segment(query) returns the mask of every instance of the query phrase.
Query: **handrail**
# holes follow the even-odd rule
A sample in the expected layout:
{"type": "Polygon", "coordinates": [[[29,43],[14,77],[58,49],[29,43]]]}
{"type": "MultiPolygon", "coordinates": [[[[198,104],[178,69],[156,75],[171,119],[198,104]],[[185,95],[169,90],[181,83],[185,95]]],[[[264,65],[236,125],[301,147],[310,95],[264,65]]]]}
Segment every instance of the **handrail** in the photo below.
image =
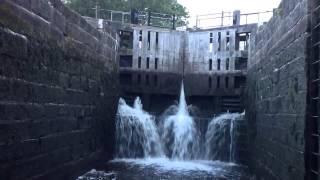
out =
{"type": "MultiPolygon", "coordinates": [[[[233,19],[234,15],[230,12],[225,12],[223,11],[219,13],[204,14],[198,15],[196,17],[196,28],[200,28],[203,27],[201,23],[203,23],[203,22],[207,24],[206,26],[207,28],[212,27],[219,27],[230,26],[234,24],[233,19]],[[220,18],[220,21],[216,21],[219,20],[220,18]]],[[[262,22],[266,22],[266,17],[268,16],[264,14],[273,13],[274,11],[267,10],[267,11],[254,12],[250,13],[240,13],[240,25],[245,25],[249,24],[256,23],[258,24],[262,22]],[[243,19],[245,19],[245,22],[243,22],[243,19]]]]}

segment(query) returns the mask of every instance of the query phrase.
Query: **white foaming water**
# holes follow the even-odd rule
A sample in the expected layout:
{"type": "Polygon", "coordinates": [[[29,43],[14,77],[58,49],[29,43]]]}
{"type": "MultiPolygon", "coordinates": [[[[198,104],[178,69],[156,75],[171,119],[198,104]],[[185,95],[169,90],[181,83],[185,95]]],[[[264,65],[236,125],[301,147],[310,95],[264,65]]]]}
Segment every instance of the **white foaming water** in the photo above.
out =
{"type": "MultiPolygon", "coordinates": [[[[190,114],[186,102],[184,88],[182,82],[180,97],[178,105],[173,105],[168,108],[160,119],[159,126],[156,125],[155,117],[144,111],[139,97],[135,101],[133,107],[129,107],[123,99],[119,99],[119,104],[117,116],[116,133],[116,138],[117,158],[145,158],[145,163],[151,163],[155,161],[163,162],[168,167],[183,163],[182,160],[193,160],[201,158],[208,160],[218,160],[234,162],[235,147],[234,138],[236,136],[234,132],[236,120],[242,115],[235,113],[227,113],[212,119],[208,126],[205,136],[205,142],[200,145],[200,133],[196,127],[196,124],[190,114]],[[201,150],[206,151],[200,155],[201,150]]],[[[194,169],[194,166],[188,166],[194,169]]],[[[143,161],[141,159],[137,162],[143,161]]]]}
{"type": "Polygon", "coordinates": [[[234,119],[231,119],[230,126],[230,138],[229,153],[230,151],[229,158],[229,162],[233,162],[234,160],[234,126],[236,118],[232,118],[234,119]]]}
{"type": "Polygon", "coordinates": [[[161,138],[164,143],[164,147],[166,147],[166,153],[170,158],[181,160],[192,159],[196,157],[199,150],[199,140],[198,135],[193,118],[189,114],[185,96],[183,83],[182,83],[180,96],[178,108],[176,114],[169,116],[164,119],[161,138]]]}
{"type": "Polygon", "coordinates": [[[146,112],[142,108],[142,104],[140,98],[136,98],[133,108],[127,105],[123,99],[120,99],[118,108],[116,129],[117,147],[117,157],[160,157],[164,155],[160,141],[159,135],[157,130],[155,122],[155,118],[146,112]]]}
{"type": "Polygon", "coordinates": [[[130,164],[134,166],[137,165],[143,167],[156,167],[160,172],[167,171],[203,171],[214,174],[219,171],[223,171],[223,166],[235,166],[235,164],[231,163],[226,163],[219,161],[206,161],[202,160],[186,161],[173,160],[166,158],[146,158],[144,159],[116,159],[111,161],[111,163],[115,163],[124,162],[128,164],[130,164]]]}
{"type": "Polygon", "coordinates": [[[245,114],[233,113],[226,113],[212,119],[208,126],[207,132],[205,136],[205,140],[206,140],[205,144],[206,150],[206,159],[218,159],[233,162],[234,160],[235,149],[234,142],[235,132],[234,134],[235,122],[236,120],[243,119],[240,117],[244,115],[245,114]],[[229,144],[229,152],[226,152],[226,148],[229,144]]]}

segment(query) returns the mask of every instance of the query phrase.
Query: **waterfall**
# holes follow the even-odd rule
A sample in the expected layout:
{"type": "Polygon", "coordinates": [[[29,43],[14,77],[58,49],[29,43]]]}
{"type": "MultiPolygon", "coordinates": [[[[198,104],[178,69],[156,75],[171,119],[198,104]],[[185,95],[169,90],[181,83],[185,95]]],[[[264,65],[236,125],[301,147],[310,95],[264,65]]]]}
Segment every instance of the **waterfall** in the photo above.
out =
{"type": "Polygon", "coordinates": [[[177,105],[171,105],[158,119],[158,124],[155,117],[144,111],[140,98],[136,98],[133,107],[126,104],[125,100],[121,99],[119,101],[116,123],[116,140],[117,158],[168,158],[174,160],[193,160],[200,159],[228,161],[233,163],[235,159],[236,147],[235,138],[237,133],[234,132],[237,120],[242,119],[240,114],[234,113],[227,113],[212,119],[209,124],[204,138],[204,142],[200,144],[200,133],[194,120],[190,113],[189,109],[197,109],[192,106],[188,107],[185,96],[184,87],[182,82],[179,101],[177,105]],[[202,154],[200,152],[206,152],[202,154]]]}
{"type": "Polygon", "coordinates": [[[234,152],[235,154],[234,145],[234,126],[236,118],[234,118],[230,120],[230,138],[229,153],[230,151],[229,156],[229,162],[233,162],[234,160],[234,152]]]}
{"type": "Polygon", "coordinates": [[[205,155],[206,159],[216,160],[220,160],[225,161],[234,162],[235,147],[235,143],[234,140],[236,135],[235,130],[235,125],[236,121],[242,119],[243,114],[235,113],[226,113],[212,119],[208,126],[208,128],[205,137],[206,140],[205,145],[206,149],[206,153],[205,155]]]}
{"type": "Polygon", "coordinates": [[[162,127],[162,134],[161,138],[164,143],[164,147],[166,147],[166,154],[170,157],[174,159],[184,160],[187,159],[192,159],[196,157],[199,150],[199,141],[198,134],[193,118],[189,114],[185,96],[183,83],[182,82],[178,107],[176,108],[171,107],[170,109],[176,109],[176,113],[168,116],[163,119],[164,121],[162,127]]]}
{"type": "Polygon", "coordinates": [[[135,102],[133,107],[128,106],[124,100],[122,99],[119,100],[118,110],[117,114],[116,133],[117,145],[116,143],[117,155],[119,157],[159,157],[164,155],[157,128],[155,122],[155,118],[146,112],[142,108],[142,104],[140,98],[136,98],[135,102]]]}

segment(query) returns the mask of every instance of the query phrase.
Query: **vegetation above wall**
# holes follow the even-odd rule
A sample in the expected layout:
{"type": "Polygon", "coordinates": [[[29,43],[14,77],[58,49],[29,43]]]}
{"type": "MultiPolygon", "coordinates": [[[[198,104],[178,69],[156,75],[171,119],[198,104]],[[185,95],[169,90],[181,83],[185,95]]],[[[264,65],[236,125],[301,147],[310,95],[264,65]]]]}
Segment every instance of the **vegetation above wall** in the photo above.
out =
{"type": "MultiPolygon", "coordinates": [[[[175,14],[179,22],[184,22],[181,24],[186,24],[187,22],[186,20],[189,15],[185,7],[177,2],[177,0],[63,0],[68,6],[76,11],[82,15],[85,16],[95,17],[96,10],[95,9],[97,5],[100,10],[107,10],[125,11],[129,11],[133,9],[140,11],[150,11],[158,13],[169,14],[175,14]]],[[[104,12],[100,11],[98,12],[104,12]]]]}

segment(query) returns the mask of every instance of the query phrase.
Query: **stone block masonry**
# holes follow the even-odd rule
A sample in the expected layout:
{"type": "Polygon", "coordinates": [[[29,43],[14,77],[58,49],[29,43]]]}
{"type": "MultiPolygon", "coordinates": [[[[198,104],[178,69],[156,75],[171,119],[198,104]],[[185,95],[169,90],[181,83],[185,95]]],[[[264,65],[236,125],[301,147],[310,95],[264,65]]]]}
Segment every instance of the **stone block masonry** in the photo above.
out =
{"type": "Polygon", "coordinates": [[[102,33],[90,25],[79,15],[65,7],[60,0],[0,0],[0,179],[75,179],[75,175],[82,174],[90,168],[97,164],[98,159],[103,160],[110,158],[113,152],[114,136],[114,118],[116,110],[118,97],[118,75],[117,58],[118,38],[115,32],[110,31],[102,33]]]}
{"type": "Polygon", "coordinates": [[[304,179],[305,171],[305,138],[304,134],[305,130],[305,123],[307,92],[307,44],[309,35],[308,30],[308,0],[283,0],[275,16],[265,25],[259,28],[251,37],[251,46],[249,58],[249,65],[247,87],[247,115],[249,127],[249,138],[251,154],[250,161],[252,169],[257,175],[259,179],[282,179],[299,180],[304,179]]]}

